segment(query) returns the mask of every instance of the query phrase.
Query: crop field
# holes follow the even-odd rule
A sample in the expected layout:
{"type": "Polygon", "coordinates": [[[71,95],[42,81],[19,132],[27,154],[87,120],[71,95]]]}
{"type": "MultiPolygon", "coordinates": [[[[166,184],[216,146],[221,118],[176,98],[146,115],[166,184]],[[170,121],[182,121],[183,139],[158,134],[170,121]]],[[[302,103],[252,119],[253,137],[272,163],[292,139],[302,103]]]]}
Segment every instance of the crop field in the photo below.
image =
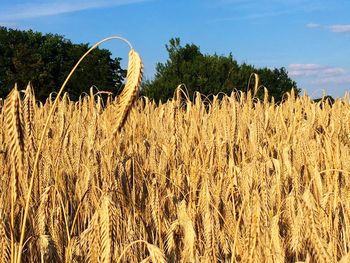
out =
{"type": "MultiPolygon", "coordinates": [[[[136,102],[122,130],[114,135],[116,105],[112,100],[103,105],[98,95],[84,97],[78,102],[71,102],[66,95],[60,99],[45,135],[31,194],[22,260],[26,262],[265,262],[332,262],[349,260],[350,221],[350,106],[347,98],[337,101],[331,106],[326,102],[313,103],[307,96],[295,98],[289,94],[284,103],[277,106],[267,101],[258,101],[242,94],[233,94],[206,104],[198,94],[194,102],[188,101],[179,91],[173,100],[159,106],[143,97],[136,102]]],[[[15,257],[21,230],[21,225],[38,139],[52,103],[48,100],[44,105],[30,104],[33,95],[28,87],[24,100],[18,99],[14,109],[7,109],[7,100],[1,108],[0,123],[0,250],[1,262],[8,262],[15,257]]]]}
{"type": "Polygon", "coordinates": [[[120,101],[112,99],[102,100],[100,94],[90,93],[74,103],[66,93],[55,101],[48,99],[45,104],[37,103],[30,85],[22,94],[15,88],[0,106],[0,262],[350,262],[350,106],[348,97],[336,100],[332,106],[327,100],[315,103],[307,96],[296,97],[293,92],[285,96],[284,103],[277,105],[269,100],[267,92],[261,101],[248,93],[239,92],[209,101],[198,94],[192,101],[178,88],[172,100],[158,105],[146,98],[138,98],[120,120],[120,101]]]}

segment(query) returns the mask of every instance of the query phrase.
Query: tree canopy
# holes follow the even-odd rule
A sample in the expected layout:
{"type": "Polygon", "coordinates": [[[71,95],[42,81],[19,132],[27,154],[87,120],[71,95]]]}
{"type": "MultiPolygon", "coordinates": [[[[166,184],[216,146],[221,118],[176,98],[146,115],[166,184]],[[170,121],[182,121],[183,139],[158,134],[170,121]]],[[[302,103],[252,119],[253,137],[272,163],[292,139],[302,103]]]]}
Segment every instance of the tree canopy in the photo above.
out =
{"type": "MultiPolygon", "coordinates": [[[[247,91],[248,83],[251,73],[257,73],[260,78],[260,84],[268,88],[270,95],[274,96],[276,101],[280,101],[284,93],[294,87],[299,92],[294,81],[290,79],[285,68],[274,69],[264,68],[257,68],[245,63],[239,65],[230,53],[228,56],[203,54],[198,46],[194,44],[181,45],[179,38],[172,38],[166,46],[169,57],[165,63],[157,63],[156,72],[154,79],[143,83],[142,94],[154,99],[165,101],[173,96],[175,88],[180,84],[185,84],[191,97],[196,90],[205,95],[216,94],[222,92],[228,94],[235,90],[247,91]]],[[[37,98],[42,101],[47,98],[49,94],[58,90],[74,65],[89,48],[89,44],[74,44],[63,36],[51,34],[44,34],[30,30],[24,31],[0,27],[0,98],[6,96],[17,82],[23,88],[30,80],[33,84],[37,98]]],[[[71,99],[76,100],[84,92],[88,92],[91,86],[95,86],[100,90],[116,93],[122,88],[126,74],[126,70],[122,69],[120,64],[121,58],[112,58],[111,52],[105,49],[97,49],[90,53],[77,69],[66,87],[71,99]]]]}
{"type": "MultiPolygon", "coordinates": [[[[40,100],[47,98],[50,93],[58,90],[74,65],[79,59],[89,48],[88,44],[74,44],[60,35],[44,34],[38,32],[17,30],[0,27],[0,97],[5,97],[13,87],[16,82],[21,88],[31,81],[35,90],[36,97],[40,100]]],[[[120,64],[121,58],[111,58],[111,52],[105,49],[96,49],[82,62],[68,83],[66,89],[69,93],[71,99],[76,100],[83,92],[87,92],[93,84],[100,90],[116,92],[122,87],[126,71],[121,68],[120,64]]]]}
{"type": "Polygon", "coordinates": [[[298,92],[296,82],[289,78],[288,74],[285,68],[274,69],[264,68],[258,69],[251,65],[244,63],[239,65],[232,55],[224,56],[203,54],[198,46],[193,44],[188,44],[182,46],[179,38],[173,38],[166,46],[169,56],[168,60],[164,63],[158,63],[156,66],[156,74],[153,80],[145,82],[142,91],[144,95],[154,98],[156,101],[160,100],[165,101],[173,96],[175,88],[181,83],[185,84],[191,97],[196,90],[205,95],[215,94],[222,92],[229,94],[234,90],[239,90],[246,91],[248,86],[249,79],[252,73],[258,73],[260,80],[260,84],[265,86],[269,90],[269,94],[274,97],[276,101],[281,101],[284,93],[289,91],[293,88],[298,92]]]}

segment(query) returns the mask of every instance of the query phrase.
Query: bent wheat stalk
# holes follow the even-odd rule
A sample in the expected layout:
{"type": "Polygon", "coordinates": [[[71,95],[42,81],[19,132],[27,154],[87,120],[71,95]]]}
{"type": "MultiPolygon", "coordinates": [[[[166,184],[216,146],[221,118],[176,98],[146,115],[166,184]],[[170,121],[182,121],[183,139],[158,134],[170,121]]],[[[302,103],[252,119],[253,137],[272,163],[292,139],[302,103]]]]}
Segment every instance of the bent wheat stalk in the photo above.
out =
{"type": "Polygon", "coordinates": [[[255,97],[258,91],[260,86],[259,87],[259,83],[260,79],[258,74],[254,73],[252,73],[249,78],[248,82],[247,91],[248,93],[248,89],[249,90],[252,77],[254,76],[254,84],[253,97],[255,97]]]}
{"type": "Polygon", "coordinates": [[[117,122],[117,130],[121,128],[123,121],[125,121],[129,108],[134,100],[138,88],[141,81],[142,64],[141,60],[139,56],[134,50],[132,46],[128,40],[124,38],[117,36],[111,36],[100,41],[91,47],[79,60],[72,69],[62,85],[52,106],[49,113],[44,126],[39,143],[34,162],[33,169],[30,180],[23,217],[21,224],[21,232],[20,239],[18,247],[18,254],[17,263],[21,263],[21,256],[23,249],[23,244],[25,235],[26,227],[26,222],[27,220],[32,190],[35,176],[37,171],[37,166],[41,149],[42,149],[43,141],[48,128],[48,124],[51,119],[53,113],[56,108],[58,101],[66,85],[78,66],[90,52],[96,48],[103,43],[110,40],[114,39],[118,39],[123,41],[127,43],[131,50],[130,49],[129,58],[133,61],[129,61],[128,71],[128,79],[125,87],[121,95],[124,99],[119,100],[121,101],[120,105],[124,105],[124,109],[121,113],[120,122],[117,122]],[[133,72],[135,67],[137,74],[129,73],[129,69],[133,72]],[[130,91],[126,90],[128,89],[133,89],[130,91]]]}

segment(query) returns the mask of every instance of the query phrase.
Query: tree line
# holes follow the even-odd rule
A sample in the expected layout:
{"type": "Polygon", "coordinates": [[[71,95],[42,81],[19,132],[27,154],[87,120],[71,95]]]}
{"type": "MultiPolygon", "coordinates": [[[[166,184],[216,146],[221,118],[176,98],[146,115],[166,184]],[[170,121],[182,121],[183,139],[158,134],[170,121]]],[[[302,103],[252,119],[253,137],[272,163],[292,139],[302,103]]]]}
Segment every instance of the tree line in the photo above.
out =
{"type": "Polygon", "coordinates": [[[260,80],[260,84],[264,86],[269,90],[269,94],[275,98],[275,101],[281,101],[284,94],[294,88],[297,94],[300,92],[295,81],[290,78],[285,68],[279,68],[272,69],[266,68],[257,68],[246,63],[240,64],[234,59],[232,53],[227,56],[204,54],[200,51],[200,47],[194,44],[188,44],[182,46],[179,38],[173,38],[166,46],[169,56],[168,60],[164,63],[157,63],[155,78],[144,83],[144,94],[155,99],[164,101],[173,96],[174,89],[179,84],[184,83],[189,93],[190,97],[197,91],[205,95],[214,95],[220,93],[230,94],[233,90],[247,91],[249,80],[252,73],[258,73],[260,80]]]}
{"type": "MultiPolygon", "coordinates": [[[[258,73],[260,80],[260,84],[265,86],[276,101],[281,101],[284,93],[294,88],[298,94],[297,84],[289,77],[285,68],[257,68],[246,63],[240,64],[235,60],[232,54],[226,56],[214,54],[203,54],[198,46],[194,44],[187,44],[183,47],[179,38],[172,38],[166,46],[168,54],[168,60],[164,63],[157,63],[154,79],[144,81],[142,85],[141,94],[159,101],[165,101],[173,96],[175,88],[180,84],[185,84],[190,96],[197,91],[207,96],[219,93],[229,94],[235,90],[247,91],[248,81],[252,73],[258,73]]],[[[50,93],[57,91],[74,65],[90,46],[85,43],[75,44],[62,36],[55,34],[44,34],[30,30],[24,31],[0,27],[0,97],[5,97],[13,87],[16,81],[22,87],[31,81],[35,90],[35,94],[39,100],[45,100],[50,93]]],[[[99,90],[108,91],[117,94],[123,85],[127,71],[121,67],[121,58],[113,58],[111,52],[105,49],[97,49],[92,52],[78,68],[66,88],[72,100],[77,100],[82,93],[88,92],[91,86],[96,86],[99,90]]]]}
{"type": "MultiPolygon", "coordinates": [[[[13,87],[16,82],[20,87],[24,87],[30,81],[34,86],[36,97],[40,100],[44,100],[53,92],[57,92],[72,68],[79,59],[89,48],[89,44],[75,44],[62,36],[53,34],[44,34],[30,30],[24,31],[0,27],[0,97],[5,97],[13,87]]],[[[66,91],[68,91],[70,98],[74,100],[78,99],[81,94],[88,91],[93,84],[101,90],[113,92],[117,92],[122,86],[126,71],[120,67],[120,58],[112,58],[111,52],[105,49],[97,49],[88,56],[77,69],[67,85],[66,91]]]]}

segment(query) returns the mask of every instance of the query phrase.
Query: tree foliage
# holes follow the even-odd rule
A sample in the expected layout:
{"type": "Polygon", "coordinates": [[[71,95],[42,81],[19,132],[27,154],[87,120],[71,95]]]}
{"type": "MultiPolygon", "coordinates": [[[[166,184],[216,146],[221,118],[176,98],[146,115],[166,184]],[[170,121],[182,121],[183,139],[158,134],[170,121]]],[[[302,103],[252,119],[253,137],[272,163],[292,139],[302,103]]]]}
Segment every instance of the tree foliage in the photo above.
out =
{"type": "Polygon", "coordinates": [[[234,90],[239,90],[246,91],[248,87],[248,82],[252,73],[257,73],[260,78],[260,84],[265,86],[269,91],[270,95],[274,96],[276,101],[281,101],[284,93],[294,88],[299,92],[294,81],[290,79],[285,68],[275,69],[264,68],[258,69],[251,65],[245,64],[239,65],[232,55],[224,56],[203,54],[198,46],[189,43],[181,47],[180,38],[173,38],[166,47],[170,58],[164,63],[158,63],[156,67],[156,74],[153,80],[145,82],[142,91],[144,95],[154,98],[156,101],[160,100],[164,101],[172,97],[175,89],[179,84],[185,84],[191,97],[196,90],[205,95],[217,94],[221,92],[229,94],[234,90]]]}
{"type": "MultiPolygon", "coordinates": [[[[28,31],[22,31],[0,27],[0,97],[5,97],[13,87],[16,81],[23,88],[30,80],[33,85],[38,99],[43,100],[52,92],[58,91],[58,90],[74,65],[79,59],[88,49],[88,44],[74,44],[60,35],[44,34],[30,30],[28,31]]],[[[101,90],[114,92],[118,92],[122,85],[126,72],[120,66],[120,58],[111,58],[111,52],[105,49],[96,49],[82,62],[67,85],[66,90],[70,93],[70,98],[74,100],[78,98],[83,92],[87,92],[93,85],[101,90]]]]}

